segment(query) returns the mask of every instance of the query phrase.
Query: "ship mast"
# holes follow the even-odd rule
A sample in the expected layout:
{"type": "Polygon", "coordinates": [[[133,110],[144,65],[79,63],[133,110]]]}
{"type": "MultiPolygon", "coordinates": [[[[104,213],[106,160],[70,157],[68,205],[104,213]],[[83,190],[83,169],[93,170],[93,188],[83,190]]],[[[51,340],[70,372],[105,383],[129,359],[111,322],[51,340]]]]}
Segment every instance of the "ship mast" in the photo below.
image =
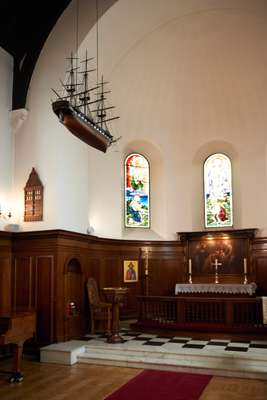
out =
{"type": "Polygon", "coordinates": [[[67,83],[65,87],[68,94],[69,95],[70,103],[73,104],[73,100],[75,97],[74,92],[75,94],[76,88],[76,81],[74,72],[73,59],[74,61],[73,53],[71,53],[71,57],[69,58],[70,62],[70,70],[68,71],[70,75],[69,74],[70,79],[70,83],[67,83]]]}
{"type": "Polygon", "coordinates": [[[91,112],[89,106],[91,97],[90,96],[90,91],[97,89],[97,86],[89,89],[88,80],[88,73],[95,71],[95,69],[88,69],[88,62],[94,59],[92,58],[88,58],[87,53],[87,49],[86,52],[85,60],[80,62],[85,64],[84,67],[84,71],[80,71],[83,75],[83,92],[79,93],[79,99],[83,108],[83,111],[85,115],[90,115],[91,117],[91,112]]]}
{"type": "Polygon", "coordinates": [[[99,52],[98,47],[98,0],[96,0],[96,37],[97,41],[96,46],[96,69],[90,69],[89,62],[94,58],[88,58],[87,52],[84,60],[79,62],[84,65],[78,68],[78,19],[79,9],[78,4],[79,0],[76,0],[77,5],[76,38],[76,56],[74,57],[72,51],[70,58],[66,58],[69,61],[68,78],[65,84],[61,80],[61,83],[65,90],[65,96],[59,96],[57,92],[52,89],[59,99],[52,103],[53,110],[58,117],[61,123],[65,125],[70,132],[86,143],[104,152],[110,145],[118,140],[113,137],[108,128],[107,122],[120,117],[109,118],[107,111],[115,107],[105,105],[106,95],[111,90],[105,90],[104,85],[109,82],[105,82],[102,74],[101,81],[99,81],[98,69],[99,67],[98,56],[99,52]],[[89,74],[96,70],[97,80],[94,86],[90,88],[90,83],[89,74]],[[92,98],[91,92],[94,93],[95,98],[92,98]],[[82,79],[77,79],[79,75],[82,79]]]}
{"type": "Polygon", "coordinates": [[[99,122],[102,130],[103,128],[103,123],[105,116],[106,118],[106,113],[104,107],[104,87],[103,76],[102,74],[101,80],[101,84],[100,98],[99,96],[100,103],[98,109],[97,115],[98,119],[98,124],[99,122]]]}

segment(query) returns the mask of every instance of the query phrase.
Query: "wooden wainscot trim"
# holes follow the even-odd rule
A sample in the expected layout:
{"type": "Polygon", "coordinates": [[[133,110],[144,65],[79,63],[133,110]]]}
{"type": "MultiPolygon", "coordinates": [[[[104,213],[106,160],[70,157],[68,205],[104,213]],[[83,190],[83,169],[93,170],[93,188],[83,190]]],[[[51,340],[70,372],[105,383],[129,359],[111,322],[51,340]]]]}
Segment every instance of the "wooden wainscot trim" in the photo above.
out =
{"type": "Polygon", "coordinates": [[[255,238],[257,230],[259,229],[255,228],[250,228],[248,229],[233,229],[217,230],[219,229],[214,230],[210,230],[191,232],[177,232],[178,238],[181,242],[188,240],[201,239],[205,240],[211,237],[215,238],[214,239],[218,238],[218,239],[227,235],[227,236],[234,237],[238,238],[238,237],[251,239],[251,240],[255,238]]]}

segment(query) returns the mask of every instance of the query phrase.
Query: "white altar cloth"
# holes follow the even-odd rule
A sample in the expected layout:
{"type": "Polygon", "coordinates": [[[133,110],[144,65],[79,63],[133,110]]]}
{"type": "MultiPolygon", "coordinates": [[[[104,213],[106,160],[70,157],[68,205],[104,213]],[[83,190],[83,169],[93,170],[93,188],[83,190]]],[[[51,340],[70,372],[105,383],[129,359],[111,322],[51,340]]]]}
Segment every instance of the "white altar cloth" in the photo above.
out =
{"type": "Polygon", "coordinates": [[[255,294],[257,286],[256,283],[253,282],[249,284],[207,284],[203,283],[197,284],[176,284],[175,289],[175,294],[203,293],[236,294],[246,294],[251,295],[255,294]]]}

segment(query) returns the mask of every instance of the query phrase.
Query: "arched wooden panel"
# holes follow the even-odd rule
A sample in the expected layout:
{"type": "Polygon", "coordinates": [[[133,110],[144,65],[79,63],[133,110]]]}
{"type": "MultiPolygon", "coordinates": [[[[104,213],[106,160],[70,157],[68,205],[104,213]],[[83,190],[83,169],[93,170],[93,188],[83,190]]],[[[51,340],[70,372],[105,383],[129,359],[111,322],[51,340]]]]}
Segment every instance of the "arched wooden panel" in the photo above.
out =
{"type": "Polygon", "coordinates": [[[81,264],[79,259],[75,257],[67,260],[65,264],[64,272],[64,289],[65,311],[65,323],[64,336],[66,340],[73,338],[79,338],[82,334],[82,314],[84,299],[83,282],[83,278],[81,264]]]}

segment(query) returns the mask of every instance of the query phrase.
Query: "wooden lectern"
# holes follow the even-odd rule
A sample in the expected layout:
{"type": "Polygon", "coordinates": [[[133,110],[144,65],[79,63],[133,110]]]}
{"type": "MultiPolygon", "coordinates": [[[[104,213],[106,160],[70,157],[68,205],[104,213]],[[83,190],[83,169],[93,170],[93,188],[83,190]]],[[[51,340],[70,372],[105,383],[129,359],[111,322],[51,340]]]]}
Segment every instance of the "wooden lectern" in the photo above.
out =
{"type": "Polygon", "coordinates": [[[123,301],[128,291],[128,288],[124,287],[107,287],[102,289],[106,297],[108,302],[112,304],[112,318],[111,335],[107,338],[108,343],[118,343],[123,342],[123,340],[119,334],[120,328],[119,309],[120,305],[123,301]]]}

